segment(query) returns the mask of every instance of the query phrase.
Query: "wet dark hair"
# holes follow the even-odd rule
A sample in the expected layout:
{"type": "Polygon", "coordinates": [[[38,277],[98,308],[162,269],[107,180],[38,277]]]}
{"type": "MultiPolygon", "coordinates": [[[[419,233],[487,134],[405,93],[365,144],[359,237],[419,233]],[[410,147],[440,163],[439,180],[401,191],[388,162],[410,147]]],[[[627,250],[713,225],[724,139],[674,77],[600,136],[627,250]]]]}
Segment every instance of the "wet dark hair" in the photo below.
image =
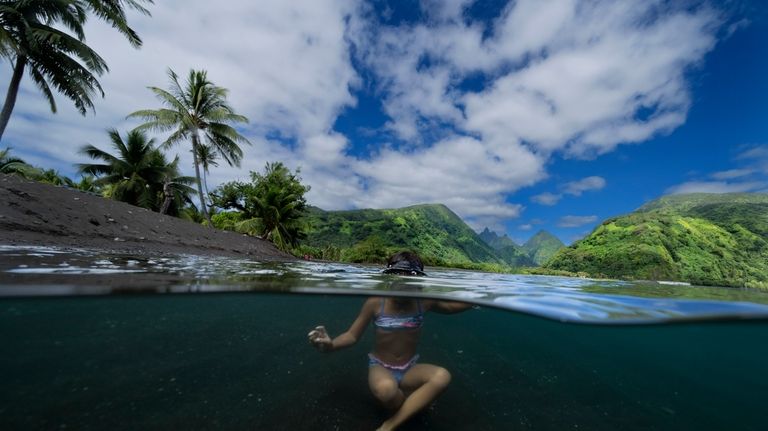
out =
{"type": "Polygon", "coordinates": [[[423,276],[426,275],[423,270],[424,266],[420,258],[416,253],[408,251],[401,251],[389,257],[387,263],[387,267],[383,272],[387,274],[410,275],[419,275],[423,276]]]}

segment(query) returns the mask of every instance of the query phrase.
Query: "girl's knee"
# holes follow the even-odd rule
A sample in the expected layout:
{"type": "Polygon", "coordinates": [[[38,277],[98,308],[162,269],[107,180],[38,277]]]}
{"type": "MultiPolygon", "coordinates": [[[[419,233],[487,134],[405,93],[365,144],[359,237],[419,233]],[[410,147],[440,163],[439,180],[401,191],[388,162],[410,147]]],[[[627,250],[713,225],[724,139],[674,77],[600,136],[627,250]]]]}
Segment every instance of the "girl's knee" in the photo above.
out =
{"type": "Polygon", "coordinates": [[[446,387],[450,382],[452,377],[450,372],[445,368],[439,367],[434,373],[432,377],[430,378],[430,382],[438,386],[442,387],[446,387]]]}
{"type": "Polygon", "coordinates": [[[384,380],[377,382],[371,386],[371,390],[375,398],[382,402],[386,404],[396,398],[399,392],[399,388],[396,382],[392,380],[384,380]]]}

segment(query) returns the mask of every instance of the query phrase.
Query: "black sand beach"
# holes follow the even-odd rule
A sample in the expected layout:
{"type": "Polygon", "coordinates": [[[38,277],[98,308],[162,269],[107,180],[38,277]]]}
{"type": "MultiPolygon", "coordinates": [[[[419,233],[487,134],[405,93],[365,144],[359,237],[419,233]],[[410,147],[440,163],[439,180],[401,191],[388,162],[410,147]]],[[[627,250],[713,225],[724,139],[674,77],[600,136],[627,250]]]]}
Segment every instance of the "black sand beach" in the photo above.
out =
{"type": "Polygon", "coordinates": [[[185,254],[231,256],[243,256],[262,261],[291,261],[293,257],[279,250],[267,241],[245,235],[210,228],[188,221],[164,215],[124,203],[66,188],[30,181],[14,175],[0,175],[0,240],[0,244],[13,245],[38,245],[81,248],[92,248],[121,253],[136,253],[157,255],[168,254],[185,254]]]}

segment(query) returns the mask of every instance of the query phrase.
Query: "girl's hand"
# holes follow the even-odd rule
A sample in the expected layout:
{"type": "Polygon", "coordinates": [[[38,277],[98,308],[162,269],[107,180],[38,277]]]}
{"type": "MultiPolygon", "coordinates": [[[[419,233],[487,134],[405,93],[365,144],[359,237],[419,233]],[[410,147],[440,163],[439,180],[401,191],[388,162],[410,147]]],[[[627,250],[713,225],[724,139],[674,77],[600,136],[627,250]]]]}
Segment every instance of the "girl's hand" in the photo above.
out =
{"type": "Polygon", "coordinates": [[[332,347],[332,341],[326,330],[324,326],[317,326],[316,328],[308,333],[308,338],[310,343],[321,352],[331,351],[332,347]]]}

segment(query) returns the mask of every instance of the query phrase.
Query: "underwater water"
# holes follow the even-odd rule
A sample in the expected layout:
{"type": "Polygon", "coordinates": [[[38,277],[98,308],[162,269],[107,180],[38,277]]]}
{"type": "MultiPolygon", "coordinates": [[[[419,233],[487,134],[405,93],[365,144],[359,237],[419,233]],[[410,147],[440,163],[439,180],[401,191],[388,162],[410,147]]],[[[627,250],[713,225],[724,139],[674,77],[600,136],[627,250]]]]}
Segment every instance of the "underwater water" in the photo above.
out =
{"type": "Polygon", "coordinates": [[[432,269],[428,278],[382,276],[375,267],[307,262],[270,265],[226,258],[119,256],[82,250],[0,247],[0,429],[215,429],[356,430],[373,429],[388,416],[367,392],[367,353],[374,335],[370,328],[357,346],[325,355],[307,345],[307,331],[323,323],[333,336],[347,329],[367,295],[413,295],[469,300],[481,306],[458,315],[427,314],[420,347],[421,361],[445,366],[454,375],[449,388],[432,406],[402,426],[402,430],[765,430],[764,396],[768,388],[768,293],[751,290],[493,274],[432,269]]]}

